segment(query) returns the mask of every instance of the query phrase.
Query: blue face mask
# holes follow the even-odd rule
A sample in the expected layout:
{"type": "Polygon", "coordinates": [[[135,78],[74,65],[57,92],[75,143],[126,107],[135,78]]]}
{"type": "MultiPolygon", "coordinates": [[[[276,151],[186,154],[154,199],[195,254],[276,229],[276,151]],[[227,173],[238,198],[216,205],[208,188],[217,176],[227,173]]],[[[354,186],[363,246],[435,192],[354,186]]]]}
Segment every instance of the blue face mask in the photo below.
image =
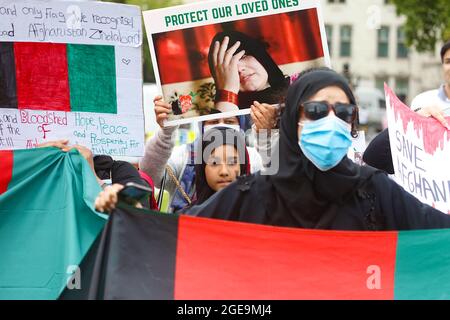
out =
{"type": "Polygon", "coordinates": [[[334,116],[328,116],[318,120],[304,123],[299,144],[300,147],[303,153],[316,167],[322,171],[327,171],[334,167],[343,159],[352,143],[350,131],[346,122],[334,116]]]}

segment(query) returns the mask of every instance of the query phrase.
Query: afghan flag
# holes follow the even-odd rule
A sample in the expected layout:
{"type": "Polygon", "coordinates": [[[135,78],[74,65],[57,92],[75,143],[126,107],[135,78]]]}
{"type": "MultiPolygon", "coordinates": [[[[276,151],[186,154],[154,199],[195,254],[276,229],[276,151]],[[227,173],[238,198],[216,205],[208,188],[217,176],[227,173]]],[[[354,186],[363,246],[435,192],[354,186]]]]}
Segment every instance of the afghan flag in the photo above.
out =
{"type": "Polygon", "coordinates": [[[117,108],[115,46],[44,43],[10,42],[0,42],[0,108],[39,110],[89,112],[96,112],[116,114],[117,108]]]}
{"type": "Polygon", "coordinates": [[[56,299],[70,280],[88,250],[104,226],[105,220],[96,213],[93,207],[95,198],[99,192],[100,188],[86,160],[75,150],[66,153],[54,148],[40,148],[29,150],[0,151],[0,299],[56,299]]]}
{"type": "MultiPolygon", "coordinates": [[[[86,268],[91,268],[84,298],[99,299],[220,299],[229,300],[266,299],[270,300],[287,299],[450,299],[450,230],[413,231],[409,232],[358,232],[324,231],[284,228],[173,215],[150,213],[137,209],[116,210],[111,216],[94,255],[84,261],[86,268]]],[[[70,298],[69,294],[62,298],[70,298]]]]}

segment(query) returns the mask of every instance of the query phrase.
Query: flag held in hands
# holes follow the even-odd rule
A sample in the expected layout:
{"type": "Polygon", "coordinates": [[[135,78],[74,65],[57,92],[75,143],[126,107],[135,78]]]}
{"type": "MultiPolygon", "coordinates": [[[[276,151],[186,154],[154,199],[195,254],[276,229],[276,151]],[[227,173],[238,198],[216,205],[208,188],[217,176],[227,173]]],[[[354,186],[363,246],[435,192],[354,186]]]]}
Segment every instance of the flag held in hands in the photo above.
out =
{"type": "Polygon", "coordinates": [[[105,222],[94,210],[94,200],[100,188],[86,160],[75,150],[66,153],[54,148],[40,148],[29,150],[0,151],[0,299],[57,299],[91,245],[103,227],[105,222]]]}
{"type": "Polygon", "coordinates": [[[94,200],[100,189],[87,163],[75,150],[64,153],[52,147],[32,150],[0,151],[0,299],[193,299],[256,299],[450,299],[450,230],[438,230],[395,232],[370,232],[324,231],[284,228],[157,213],[124,206],[114,211],[100,237],[98,236],[105,222],[93,209],[94,200]],[[78,268],[81,283],[67,286],[71,273],[78,268]]]}
{"type": "Polygon", "coordinates": [[[450,230],[409,231],[405,232],[367,232],[325,231],[283,228],[192,217],[151,213],[133,208],[117,210],[112,214],[104,231],[96,255],[95,268],[91,279],[89,297],[93,299],[218,299],[231,300],[326,299],[450,299],[450,230]]]}

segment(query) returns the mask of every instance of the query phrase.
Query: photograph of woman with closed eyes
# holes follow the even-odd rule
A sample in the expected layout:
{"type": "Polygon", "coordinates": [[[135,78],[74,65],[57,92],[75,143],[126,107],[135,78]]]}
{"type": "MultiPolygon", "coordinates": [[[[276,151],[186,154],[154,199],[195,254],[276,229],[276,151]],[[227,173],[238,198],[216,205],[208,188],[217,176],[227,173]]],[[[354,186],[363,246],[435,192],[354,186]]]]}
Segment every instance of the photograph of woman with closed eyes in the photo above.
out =
{"type": "Polygon", "coordinates": [[[319,22],[319,11],[315,8],[311,8],[239,20],[158,33],[151,35],[157,64],[156,73],[161,85],[164,100],[171,105],[172,111],[168,119],[168,124],[180,124],[179,119],[207,120],[199,117],[210,115],[219,116],[218,111],[233,115],[245,109],[250,113],[250,108],[255,101],[268,104],[279,104],[285,95],[289,86],[301,71],[313,67],[329,65],[329,57],[324,28],[319,22]]]}

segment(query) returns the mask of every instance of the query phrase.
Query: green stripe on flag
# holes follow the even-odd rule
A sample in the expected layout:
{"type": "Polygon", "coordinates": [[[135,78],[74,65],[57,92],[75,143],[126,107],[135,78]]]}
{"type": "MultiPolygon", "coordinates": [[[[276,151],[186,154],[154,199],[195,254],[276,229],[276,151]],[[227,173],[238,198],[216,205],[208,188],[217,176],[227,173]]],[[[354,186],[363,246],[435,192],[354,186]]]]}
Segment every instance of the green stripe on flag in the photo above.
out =
{"type": "Polygon", "coordinates": [[[394,299],[402,300],[411,299],[450,299],[450,230],[435,230],[399,232],[396,263],[394,299]]]}
{"type": "Polygon", "coordinates": [[[101,230],[105,221],[94,212],[94,200],[100,188],[86,160],[75,150],[66,153],[54,148],[39,148],[31,150],[14,150],[14,161],[12,179],[6,192],[0,196],[0,299],[56,299],[64,288],[71,274],[67,272],[79,264],[101,230]]]}
{"type": "Polygon", "coordinates": [[[117,114],[117,109],[116,77],[115,56],[115,51],[114,46],[88,45],[68,44],[67,47],[71,107],[71,111],[108,113],[117,114]]]}

